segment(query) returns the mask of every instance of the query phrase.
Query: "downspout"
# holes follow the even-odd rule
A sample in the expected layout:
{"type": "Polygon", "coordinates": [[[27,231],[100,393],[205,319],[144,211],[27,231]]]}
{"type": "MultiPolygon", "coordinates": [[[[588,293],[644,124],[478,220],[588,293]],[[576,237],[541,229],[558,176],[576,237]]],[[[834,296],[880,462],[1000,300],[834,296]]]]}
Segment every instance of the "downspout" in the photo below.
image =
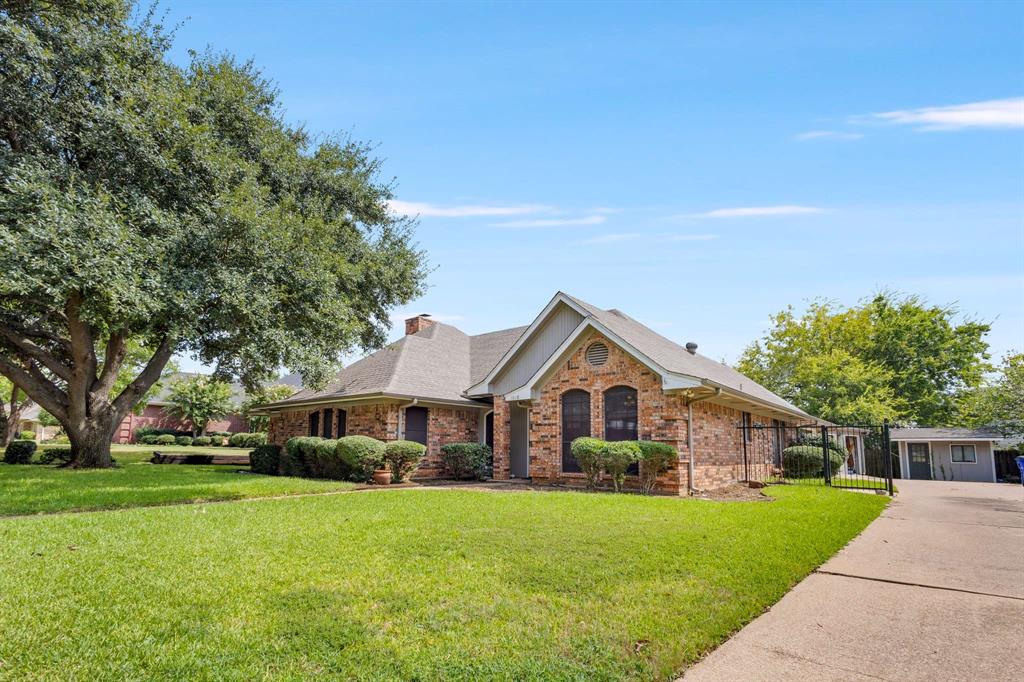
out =
{"type": "Polygon", "coordinates": [[[404,433],[404,419],[405,409],[409,407],[416,406],[418,403],[418,398],[414,398],[410,403],[399,405],[398,423],[397,426],[396,440],[402,440],[404,433]]]}
{"type": "Polygon", "coordinates": [[[695,473],[695,461],[693,439],[693,414],[692,405],[698,402],[719,396],[722,392],[722,388],[715,388],[714,393],[707,396],[690,399],[686,403],[688,411],[687,435],[688,461],[688,494],[692,496],[695,491],[693,482],[695,473]]]}

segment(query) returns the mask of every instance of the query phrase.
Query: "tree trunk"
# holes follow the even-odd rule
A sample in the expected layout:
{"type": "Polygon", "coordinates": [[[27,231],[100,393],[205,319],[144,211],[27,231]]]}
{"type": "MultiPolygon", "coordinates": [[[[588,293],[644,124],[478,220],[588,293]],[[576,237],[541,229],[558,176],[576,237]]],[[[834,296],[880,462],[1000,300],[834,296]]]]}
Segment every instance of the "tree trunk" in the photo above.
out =
{"type": "Polygon", "coordinates": [[[19,420],[15,417],[8,417],[3,423],[2,431],[0,431],[0,447],[5,447],[13,441],[19,429],[19,420]]]}
{"type": "Polygon", "coordinates": [[[96,419],[94,423],[83,429],[71,429],[67,431],[72,451],[72,466],[76,468],[108,468],[112,466],[111,447],[111,442],[119,421],[96,419]]]}

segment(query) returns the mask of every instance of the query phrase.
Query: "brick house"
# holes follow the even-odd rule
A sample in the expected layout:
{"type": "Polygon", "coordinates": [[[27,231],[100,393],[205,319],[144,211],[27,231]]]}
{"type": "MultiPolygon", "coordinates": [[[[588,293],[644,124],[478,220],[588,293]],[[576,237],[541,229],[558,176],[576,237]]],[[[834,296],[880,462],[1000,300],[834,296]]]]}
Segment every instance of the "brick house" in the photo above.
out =
{"type": "MultiPolygon", "coordinates": [[[[261,407],[270,417],[270,442],[281,444],[293,436],[315,435],[325,437],[360,434],[386,440],[403,438],[424,443],[428,452],[416,475],[422,477],[441,476],[440,446],[450,442],[485,442],[493,447],[495,479],[529,478],[536,483],[582,485],[583,477],[568,448],[573,438],[590,435],[608,440],[652,440],[670,443],[680,452],[677,462],[657,481],[660,493],[681,494],[763,475],[772,462],[748,460],[739,425],[772,425],[816,422],[811,416],[726,365],[698,354],[694,343],[681,347],[617,310],[604,310],[559,292],[530,325],[472,336],[422,315],[406,320],[406,336],[342,370],[323,391],[303,390],[288,399],[261,407]]],[[[637,484],[635,475],[626,484],[637,484]]]]}

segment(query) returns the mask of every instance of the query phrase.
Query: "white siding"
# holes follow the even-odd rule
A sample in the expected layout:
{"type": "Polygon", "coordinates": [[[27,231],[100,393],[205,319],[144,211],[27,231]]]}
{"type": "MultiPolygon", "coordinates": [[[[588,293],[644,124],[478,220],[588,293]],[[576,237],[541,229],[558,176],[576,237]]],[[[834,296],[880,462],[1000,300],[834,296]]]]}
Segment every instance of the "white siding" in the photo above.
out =
{"type": "Polygon", "coordinates": [[[993,462],[993,455],[990,442],[983,441],[967,442],[958,441],[954,442],[932,441],[930,444],[933,479],[941,480],[995,482],[993,462]],[[970,463],[952,462],[951,455],[951,445],[975,445],[976,463],[970,463]]]}
{"type": "Polygon", "coordinates": [[[567,305],[560,304],[551,313],[546,321],[518,351],[513,359],[491,383],[491,392],[497,395],[503,394],[518,388],[528,381],[544,363],[558,348],[579,324],[583,317],[567,305]]]}

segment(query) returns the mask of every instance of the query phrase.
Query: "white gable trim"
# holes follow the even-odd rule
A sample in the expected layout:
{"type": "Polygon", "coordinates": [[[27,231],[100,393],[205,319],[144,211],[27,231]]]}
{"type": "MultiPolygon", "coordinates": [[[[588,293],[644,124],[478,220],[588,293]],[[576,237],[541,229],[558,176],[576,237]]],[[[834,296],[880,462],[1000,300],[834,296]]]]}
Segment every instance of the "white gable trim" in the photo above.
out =
{"type": "Polygon", "coordinates": [[[466,396],[485,395],[489,393],[489,385],[507,364],[528,341],[532,336],[544,323],[559,303],[565,304],[585,318],[589,316],[589,312],[580,306],[563,292],[558,292],[511,347],[506,352],[483,380],[466,391],[466,396]]]}
{"type": "Polygon", "coordinates": [[[650,369],[661,377],[663,390],[670,390],[701,387],[703,384],[700,378],[669,372],[598,321],[587,316],[573,331],[550,357],[524,385],[504,395],[504,400],[529,400],[537,398],[536,388],[556,366],[560,364],[578,348],[584,335],[591,329],[600,333],[636,360],[650,369]]]}

